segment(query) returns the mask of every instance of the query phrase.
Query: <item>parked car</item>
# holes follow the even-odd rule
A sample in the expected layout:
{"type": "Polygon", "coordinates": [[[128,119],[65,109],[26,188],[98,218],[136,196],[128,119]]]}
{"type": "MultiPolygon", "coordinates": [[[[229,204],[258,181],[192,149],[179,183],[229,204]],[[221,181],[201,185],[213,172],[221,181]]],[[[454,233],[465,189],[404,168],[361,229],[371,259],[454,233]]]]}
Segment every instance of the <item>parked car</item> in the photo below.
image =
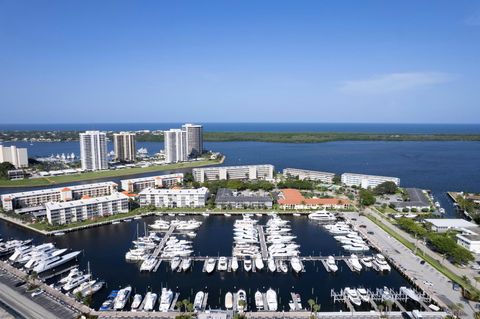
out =
{"type": "Polygon", "coordinates": [[[35,290],[31,293],[31,297],[34,297],[39,295],[45,292],[44,291],[44,290],[39,288],[35,290]]]}

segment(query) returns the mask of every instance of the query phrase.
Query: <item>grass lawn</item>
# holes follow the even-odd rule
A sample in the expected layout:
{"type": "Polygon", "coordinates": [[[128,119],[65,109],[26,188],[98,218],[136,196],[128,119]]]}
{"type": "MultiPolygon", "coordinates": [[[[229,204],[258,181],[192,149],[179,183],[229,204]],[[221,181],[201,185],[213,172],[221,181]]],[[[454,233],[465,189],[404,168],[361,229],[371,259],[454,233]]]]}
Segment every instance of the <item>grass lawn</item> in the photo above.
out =
{"type": "Polygon", "coordinates": [[[113,177],[118,177],[138,174],[143,173],[161,171],[177,169],[213,165],[221,163],[221,160],[203,160],[201,161],[190,162],[162,165],[158,165],[142,168],[131,168],[84,173],[80,174],[60,176],[18,180],[11,181],[9,180],[0,180],[0,187],[23,187],[46,186],[58,184],[97,179],[113,177]]]}
{"type": "MultiPolygon", "coordinates": [[[[422,258],[432,266],[451,280],[455,282],[464,287],[464,289],[478,293],[480,292],[476,289],[468,282],[445,267],[436,259],[429,255],[424,253],[421,249],[417,249],[416,255],[422,258]]],[[[413,251],[415,250],[415,244],[409,241],[379,220],[373,216],[367,215],[367,219],[368,218],[392,237],[396,239],[409,249],[413,251]]]]}

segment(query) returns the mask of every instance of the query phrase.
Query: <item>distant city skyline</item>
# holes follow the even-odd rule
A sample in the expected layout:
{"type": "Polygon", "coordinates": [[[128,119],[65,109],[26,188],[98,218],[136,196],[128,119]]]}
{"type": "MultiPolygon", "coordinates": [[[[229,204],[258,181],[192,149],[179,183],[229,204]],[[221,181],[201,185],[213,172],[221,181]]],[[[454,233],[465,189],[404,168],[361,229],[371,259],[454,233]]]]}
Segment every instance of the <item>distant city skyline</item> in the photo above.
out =
{"type": "Polygon", "coordinates": [[[64,2],[6,1],[0,3],[0,101],[3,113],[0,124],[31,123],[182,123],[186,122],[205,123],[424,123],[479,124],[480,76],[480,3],[476,1],[430,1],[301,1],[291,2],[269,1],[240,1],[236,2],[194,1],[101,1],[64,2]]]}

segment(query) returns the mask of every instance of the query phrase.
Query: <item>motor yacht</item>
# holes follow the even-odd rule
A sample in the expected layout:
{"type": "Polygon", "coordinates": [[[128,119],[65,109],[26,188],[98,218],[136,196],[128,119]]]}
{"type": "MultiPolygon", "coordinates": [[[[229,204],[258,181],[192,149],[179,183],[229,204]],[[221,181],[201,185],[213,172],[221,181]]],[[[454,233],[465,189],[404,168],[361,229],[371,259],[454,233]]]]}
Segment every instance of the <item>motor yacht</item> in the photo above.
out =
{"type": "Polygon", "coordinates": [[[157,300],[158,299],[158,295],[156,293],[148,292],[145,297],[145,303],[143,309],[143,311],[153,311],[157,300]]]}
{"type": "Polygon", "coordinates": [[[261,256],[256,256],[255,259],[255,266],[257,270],[262,270],[264,267],[264,263],[261,256]]]}
{"type": "Polygon", "coordinates": [[[146,249],[142,248],[132,248],[134,249],[130,249],[125,255],[125,259],[128,261],[143,261],[146,257],[148,255],[146,251],[146,249]]]}
{"type": "Polygon", "coordinates": [[[77,276],[83,275],[83,274],[78,268],[74,268],[72,269],[71,269],[67,275],[68,276],[66,276],[62,278],[57,282],[60,284],[64,284],[71,280],[72,279],[77,276]]]}
{"type": "Polygon", "coordinates": [[[373,263],[377,271],[381,271],[379,272],[386,271],[391,271],[391,267],[387,262],[385,258],[382,254],[376,254],[374,257],[373,263]]]}
{"type": "Polygon", "coordinates": [[[289,271],[288,266],[288,265],[285,261],[281,260],[279,262],[280,269],[283,273],[287,273],[289,271]]]}
{"type": "Polygon", "coordinates": [[[362,302],[357,292],[357,290],[346,287],[344,291],[349,300],[353,305],[360,306],[362,302]]]}
{"type": "Polygon", "coordinates": [[[206,269],[205,269],[207,273],[212,273],[215,269],[216,264],[216,260],[213,258],[209,258],[207,261],[206,269]]]}
{"type": "Polygon", "coordinates": [[[372,264],[373,258],[371,257],[364,257],[360,259],[361,265],[362,263],[365,267],[369,268],[373,266],[373,262],[372,264]]]}
{"type": "Polygon", "coordinates": [[[142,263],[140,267],[140,271],[152,271],[157,264],[158,261],[157,260],[154,256],[148,256],[142,263]]]}
{"type": "Polygon", "coordinates": [[[115,298],[113,305],[113,309],[118,311],[123,309],[128,301],[132,290],[132,286],[128,286],[124,288],[119,290],[117,295],[115,298]]]}
{"type": "Polygon", "coordinates": [[[267,302],[268,308],[271,311],[277,311],[278,307],[277,297],[277,293],[272,289],[271,288],[267,290],[266,295],[267,302]]]}
{"type": "Polygon", "coordinates": [[[240,289],[237,293],[237,308],[239,312],[243,312],[247,310],[247,306],[246,293],[244,290],[240,289]]]}
{"type": "Polygon", "coordinates": [[[141,304],[143,299],[141,294],[135,294],[133,298],[133,301],[131,305],[131,311],[135,311],[134,312],[138,310],[141,304]]]}
{"type": "Polygon", "coordinates": [[[27,240],[11,240],[4,242],[0,243],[0,257],[6,256],[12,254],[15,250],[16,248],[28,245],[33,241],[30,239],[27,240]]]}
{"type": "Polygon", "coordinates": [[[228,267],[228,261],[226,257],[220,257],[218,261],[217,270],[220,271],[227,271],[228,267]]]}
{"type": "Polygon", "coordinates": [[[268,260],[268,268],[270,272],[275,272],[276,270],[276,266],[274,258],[270,257],[268,260]]]}
{"type": "Polygon", "coordinates": [[[174,257],[171,261],[171,270],[174,271],[181,265],[182,259],[179,257],[178,256],[174,257]]]}
{"type": "Polygon", "coordinates": [[[262,310],[264,309],[264,305],[263,294],[259,291],[257,290],[254,296],[255,298],[255,303],[257,310],[262,310]]]}
{"type": "Polygon", "coordinates": [[[393,300],[393,297],[391,293],[389,288],[385,286],[384,285],[382,292],[382,297],[381,297],[383,301],[393,300]]]}
{"type": "Polygon", "coordinates": [[[162,291],[160,300],[159,311],[164,312],[168,312],[169,309],[173,298],[173,293],[170,289],[162,288],[162,291]]]}
{"type": "Polygon", "coordinates": [[[336,219],[335,215],[332,213],[325,210],[323,211],[319,211],[309,214],[308,217],[309,219],[319,221],[335,221],[336,219]]]}
{"type": "Polygon", "coordinates": [[[67,282],[63,285],[62,289],[66,292],[71,290],[79,286],[85,282],[89,281],[91,276],[90,274],[84,274],[86,275],[81,274],[83,275],[78,275],[73,277],[67,282]]]}
{"type": "Polygon", "coordinates": [[[334,257],[332,256],[328,256],[326,263],[328,268],[331,272],[335,272],[338,271],[338,265],[337,265],[334,257]]]}
{"type": "Polygon", "coordinates": [[[347,259],[348,262],[354,271],[358,271],[358,272],[362,270],[362,266],[359,261],[358,256],[354,254],[352,254],[349,259],[347,259]]]}
{"type": "Polygon", "coordinates": [[[248,272],[252,270],[252,260],[249,256],[245,256],[244,263],[244,267],[245,271],[247,271],[248,272]]]}
{"type": "Polygon", "coordinates": [[[203,306],[204,297],[205,295],[203,291],[198,291],[195,296],[193,306],[194,304],[194,310],[197,311],[198,311],[202,310],[203,306]]]}
{"type": "Polygon", "coordinates": [[[79,285],[72,291],[73,295],[75,295],[78,293],[82,294],[82,296],[83,296],[82,292],[93,286],[96,282],[96,280],[90,280],[84,282],[79,285]]]}
{"type": "Polygon", "coordinates": [[[350,243],[352,244],[347,244],[342,246],[345,250],[350,251],[367,251],[370,249],[367,245],[359,243],[350,243]]]}
{"type": "Polygon", "coordinates": [[[46,271],[63,264],[77,257],[81,252],[82,251],[75,251],[70,253],[69,253],[62,256],[53,256],[46,259],[38,262],[38,264],[32,270],[38,274],[42,272],[46,271]]]}
{"type": "Polygon", "coordinates": [[[292,268],[295,271],[293,272],[300,273],[302,270],[302,266],[299,258],[297,257],[293,257],[290,261],[292,268]]]}
{"type": "Polygon", "coordinates": [[[182,260],[181,267],[184,272],[185,272],[189,270],[192,264],[192,259],[190,258],[185,258],[182,260]]]}
{"type": "Polygon", "coordinates": [[[229,310],[233,308],[233,294],[231,292],[227,292],[225,296],[225,307],[228,311],[229,310]]]}
{"type": "Polygon", "coordinates": [[[369,303],[370,301],[370,297],[366,289],[364,288],[356,288],[358,295],[362,301],[363,302],[369,303]]]}
{"type": "Polygon", "coordinates": [[[112,290],[105,301],[104,301],[99,309],[99,311],[107,311],[112,309],[113,308],[114,302],[118,294],[119,290],[112,290]]]}
{"type": "Polygon", "coordinates": [[[239,266],[237,257],[235,256],[233,257],[232,258],[232,262],[231,267],[234,272],[238,270],[239,266]]]}
{"type": "Polygon", "coordinates": [[[102,289],[105,284],[105,282],[103,281],[96,281],[94,284],[86,288],[81,292],[82,294],[82,296],[88,296],[92,295],[102,289]]]}

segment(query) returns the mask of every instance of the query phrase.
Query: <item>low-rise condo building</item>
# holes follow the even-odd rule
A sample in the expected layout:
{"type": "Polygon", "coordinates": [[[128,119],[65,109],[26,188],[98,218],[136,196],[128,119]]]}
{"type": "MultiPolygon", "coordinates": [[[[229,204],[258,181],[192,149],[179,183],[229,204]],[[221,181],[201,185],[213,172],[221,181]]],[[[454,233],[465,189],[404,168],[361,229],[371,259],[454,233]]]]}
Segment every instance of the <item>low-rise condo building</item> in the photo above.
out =
{"type": "Polygon", "coordinates": [[[195,181],[202,183],[206,181],[219,180],[266,180],[273,180],[274,170],[274,166],[269,164],[264,165],[256,165],[234,166],[222,166],[214,167],[194,168],[192,171],[195,181]]]}
{"type": "Polygon", "coordinates": [[[217,208],[224,208],[222,209],[231,208],[262,208],[260,209],[268,208],[272,208],[273,201],[271,197],[268,192],[260,191],[256,192],[248,191],[238,192],[234,190],[224,188],[220,188],[217,192],[215,199],[215,204],[217,208]]]}
{"type": "Polygon", "coordinates": [[[80,199],[85,196],[92,197],[106,196],[111,194],[117,192],[117,184],[113,182],[100,182],[102,183],[85,184],[63,187],[52,188],[30,191],[5,194],[1,195],[2,208],[7,211],[13,211],[25,213],[29,211],[28,207],[33,211],[43,208],[43,205],[48,202],[65,202],[80,199]]]}
{"type": "Polygon", "coordinates": [[[283,175],[286,177],[295,177],[301,180],[306,180],[319,181],[325,183],[333,183],[333,179],[336,175],[333,173],[302,169],[292,168],[285,168],[283,171],[283,175]]]}
{"type": "Polygon", "coordinates": [[[430,224],[431,229],[436,232],[443,233],[452,230],[459,231],[463,231],[467,229],[480,229],[477,225],[464,219],[458,218],[433,218],[431,219],[424,219],[425,223],[430,224]]]}
{"type": "Polygon", "coordinates": [[[423,190],[416,188],[404,188],[408,195],[408,200],[404,201],[396,202],[391,203],[395,206],[395,210],[401,211],[404,209],[410,210],[414,209],[419,212],[424,211],[430,211],[431,203],[427,195],[423,190]]]}
{"type": "Polygon", "coordinates": [[[139,202],[141,207],[152,205],[158,207],[174,208],[178,207],[195,208],[204,207],[208,198],[209,193],[207,188],[203,187],[204,188],[192,189],[182,189],[178,188],[168,189],[163,189],[147,188],[139,193],[139,202]]]}
{"type": "Polygon", "coordinates": [[[182,184],[184,176],[184,173],[179,173],[175,174],[169,174],[165,175],[151,176],[140,178],[121,180],[121,187],[122,189],[131,193],[138,193],[147,188],[168,188],[173,186],[182,184]]]}
{"type": "Polygon", "coordinates": [[[49,223],[53,225],[66,224],[91,219],[98,217],[114,215],[120,213],[127,213],[129,210],[129,198],[127,195],[120,193],[115,193],[111,195],[93,198],[85,198],[80,200],[76,200],[68,202],[49,202],[45,204],[46,216],[49,223]]]}
{"type": "Polygon", "coordinates": [[[368,188],[373,188],[385,182],[389,181],[394,182],[398,187],[400,184],[400,179],[396,177],[379,176],[373,175],[368,175],[352,173],[345,173],[341,175],[341,182],[348,186],[356,186],[367,189],[368,188]]]}
{"type": "Polygon", "coordinates": [[[282,189],[279,195],[278,203],[282,209],[293,209],[297,210],[312,209],[348,209],[352,207],[351,203],[348,199],[334,198],[305,198],[299,190],[295,189],[282,189]]]}

